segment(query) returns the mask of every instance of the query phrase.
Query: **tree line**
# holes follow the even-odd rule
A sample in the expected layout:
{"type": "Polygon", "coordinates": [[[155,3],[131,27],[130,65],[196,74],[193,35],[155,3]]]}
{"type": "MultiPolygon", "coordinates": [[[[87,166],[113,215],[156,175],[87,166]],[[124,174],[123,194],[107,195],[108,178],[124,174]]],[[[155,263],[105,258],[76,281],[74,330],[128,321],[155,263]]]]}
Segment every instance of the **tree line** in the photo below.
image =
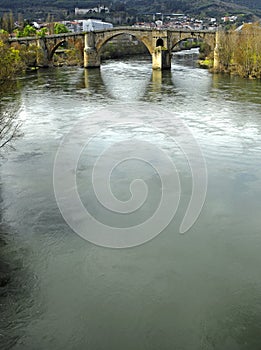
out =
{"type": "Polygon", "coordinates": [[[65,25],[59,22],[55,22],[52,16],[48,13],[46,27],[42,27],[38,29],[31,25],[29,21],[24,19],[21,13],[18,14],[18,20],[14,22],[14,16],[12,11],[8,11],[10,12],[5,13],[1,19],[0,17],[0,29],[2,33],[6,33],[13,34],[18,37],[34,36],[38,36],[42,37],[48,34],[55,34],[66,33],[69,31],[65,25]]]}

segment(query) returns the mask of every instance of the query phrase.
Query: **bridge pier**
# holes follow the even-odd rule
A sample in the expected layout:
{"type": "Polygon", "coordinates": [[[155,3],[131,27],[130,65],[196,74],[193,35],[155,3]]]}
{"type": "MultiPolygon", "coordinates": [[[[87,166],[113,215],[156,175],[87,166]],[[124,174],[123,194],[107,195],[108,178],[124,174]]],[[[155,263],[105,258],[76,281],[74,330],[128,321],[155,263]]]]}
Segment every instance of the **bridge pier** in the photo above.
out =
{"type": "Polygon", "coordinates": [[[101,63],[100,60],[100,55],[96,47],[95,42],[95,35],[93,32],[89,32],[84,35],[84,68],[99,68],[101,63]]]}
{"type": "Polygon", "coordinates": [[[217,31],[215,37],[215,41],[214,54],[214,58],[213,67],[215,72],[219,71],[220,65],[220,58],[219,54],[220,42],[220,35],[219,31],[217,31]]]}
{"type": "Polygon", "coordinates": [[[167,50],[159,46],[158,48],[157,46],[152,54],[152,69],[157,70],[161,70],[170,69],[171,67],[171,53],[167,50]]]}
{"type": "Polygon", "coordinates": [[[39,38],[38,40],[37,38],[37,45],[38,49],[37,54],[37,66],[40,67],[49,67],[50,63],[49,59],[48,50],[47,50],[45,42],[43,38],[39,38]]]}
{"type": "Polygon", "coordinates": [[[92,48],[88,47],[84,49],[84,68],[99,68],[101,63],[100,58],[100,56],[95,48],[92,48]]]}

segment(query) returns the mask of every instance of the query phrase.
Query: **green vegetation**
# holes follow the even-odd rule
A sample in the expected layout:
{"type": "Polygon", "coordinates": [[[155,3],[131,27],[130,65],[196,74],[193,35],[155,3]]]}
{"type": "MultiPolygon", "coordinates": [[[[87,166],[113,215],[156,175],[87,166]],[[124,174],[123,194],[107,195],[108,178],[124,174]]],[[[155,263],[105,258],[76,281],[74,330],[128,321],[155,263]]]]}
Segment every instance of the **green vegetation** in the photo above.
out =
{"type": "MultiPolygon", "coordinates": [[[[35,43],[29,46],[25,44],[18,44],[16,43],[11,46],[8,42],[8,33],[2,31],[0,34],[0,85],[15,78],[17,74],[20,74],[30,67],[36,67],[37,58],[39,58],[40,53],[39,49],[35,43]]],[[[29,36],[27,32],[24,32],[25,36],[29,36]]]]}
{"type": "Polygon", "coordinates": [[[3,41],[3,37],[1,41],[0,39],[0,83],[2,83],[14,77],[17,73],[25,68],[25,65],[20,54],[19,50],[15,49],[16,48],[11,47],[3,41]]]}
{"type": "Polygon", "coordinates": [[[60,52],[57,50],[58,51],[54,54],[53,61],[54,66],[65,66],[63,65],[72,66],[81,66],[83,63],[83,59],[81,51],[80,51],[76,48],[68,48],[66,49],[65,49],[60,52]]]}
{"type": "Polygon", "coordinates": [[[44,27],[40,29],[37,31],[37,36],[40,38],[44,38],[46,35],[48,31],[46,27],[44,27]]]}
{"type": "Polygon", "coordinates": [[[21,30],[16,30],[15,32],[17,37],[25,37],[36,36],[37,32],[35,28],[28,24],[29,25],[27,25],[21,30]]]}
{"type": "Polygon", "coordinates": [[[61,23],[55,23],[54,26],[54,34],[58,34],[65,33],[69,32],[69,31],[65,25],[61,23]]]}
{"type": "Polygon", "coordinates": [[[225,72],[233,74],[237,74],[243,77],[256,78],[261,78],[261,28],[259,24],[255,23],[253,24],[247,24],[243,26],[242,30],[237,32],[233,31],[226,32],[224,31],[220,33],[220,43],[218,49],[220,64],[218,71],[225,72]]]}
{"type": "Polygon", "coordinates": [[[208,68],[208,69],[213,67],[213,60],[209,59],[205,59],[201,60],[201,58],[198,62],[199,66],[202,68],[208,68]]]}

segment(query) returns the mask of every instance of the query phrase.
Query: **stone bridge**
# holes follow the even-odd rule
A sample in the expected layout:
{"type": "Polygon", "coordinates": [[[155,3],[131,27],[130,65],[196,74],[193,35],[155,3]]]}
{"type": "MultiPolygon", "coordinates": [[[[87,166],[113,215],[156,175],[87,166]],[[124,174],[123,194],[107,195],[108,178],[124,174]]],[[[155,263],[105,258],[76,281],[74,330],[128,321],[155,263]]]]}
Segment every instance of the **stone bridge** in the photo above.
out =
{"type": "Polygon", "coordinates": [[[99,67],[101,62],[100,60],[102,47],[111,39],[122,34],[127,34],[134,37],[145,45],[152,57],[152,68],[160,70],[171,68],[171,53],[174,47],[181,41],[191,38],[203,41],[207,44],[214,53],[214,66],[218,66],[218,60],[216,47],[218,43],[218,32],[213,31],[203,30],[169,29],[165,30],[159,29],[140,28],[130,27],[116,27],[109,29],[101,30],[93,32],[77,33],[68,33],[53,35],[49,35],[42,38],[36,37],[14,38],[9,39],[10,44],[16,43],[20,44],[29,45],[36,44],[39,50],[37,61],[37,65],[45,67],[51,65],[52,59],[55,52],[59,47],[65,43],[75,47],[81,51],[85,68],[99,67]]]}

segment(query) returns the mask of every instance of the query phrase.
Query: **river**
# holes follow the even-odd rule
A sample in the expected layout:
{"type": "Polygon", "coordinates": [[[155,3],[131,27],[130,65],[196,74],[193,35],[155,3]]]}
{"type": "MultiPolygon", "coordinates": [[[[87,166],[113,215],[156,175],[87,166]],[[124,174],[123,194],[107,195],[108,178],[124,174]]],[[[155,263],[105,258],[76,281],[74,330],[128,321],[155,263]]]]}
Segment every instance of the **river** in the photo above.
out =
{"type": "MultiPolygon", "coordinates": [[[[6,244],[0,248],[5,261],[10,265],[11,282],[0,288],[1,304],[1,322],[0,335],[1,349],[122,350],[198,350],[261,350],[261,344],[261,216],[261,113],[260,82],[222,75],[214,75],[196,66],[193,57],[182,56],[174,59],[171,71],[153,73],[148,58],[105,61],[99,70],[84,70],[76,67],[56,68],[33,72],[19,79],[19,87],[16,93],[5,96],[6,103],[14,99],[20,104],[19,116],[21,136],[14,141],[12,149],[5,150],[1,160],[0,175],[1,232],[6,244]],[[113,214],[101,207],[91,191],[90,170],[98,153],[116,140],[131,139],[135,136],[155,142],[173,159],[181,181],[181,202],[175,216],[156,237],[132,248],[112,249],[94,244],[76,234],[63,218],[56,202],[53,185],[54,162],[60,143],[78,122],[88,119],[94,129],[99,130],[107,125],[98,114],[117,107],[124,109],[134,108],[139,114],[143,126],[113,125],[92,140],[89,152],[80,162],[77,171],[77,182],[82,199],[89,211],[110,226],[129,227],[152,215],[159,197],[160,179],[154,171],[140,164],[141,160],[126,161],[112,177],[112,189],[123,202],[130,197],[130,180],[142,176],[147,180],[151,204],[132,214],[113,214]],[[168,131],[175,123],[176,117],[190,129],[183,134],[177,129],[181,142],[186,143],[186,132],[193,136],[200,147],[207,168],[207,191],[203,207],[193,226],[183,234],[179,233],[179,228],[192,191],[191,172],[185,156],[172,141],[168,131]],[[158,109],[164,110],[163,117],[159,117],[158,109]],[[158,129],[153,126],[156,120],[158,129]]],[[[127,159],[125,146],[115,153],[127,159]]],[[[72,148],[77,142],[77,134],[72,137],[72,148]]],[[[102,163],[98,171],[101,178],[104,171],[102,163]]],[[[153,151],[147,155],[153,160],[153,151]]]]}

